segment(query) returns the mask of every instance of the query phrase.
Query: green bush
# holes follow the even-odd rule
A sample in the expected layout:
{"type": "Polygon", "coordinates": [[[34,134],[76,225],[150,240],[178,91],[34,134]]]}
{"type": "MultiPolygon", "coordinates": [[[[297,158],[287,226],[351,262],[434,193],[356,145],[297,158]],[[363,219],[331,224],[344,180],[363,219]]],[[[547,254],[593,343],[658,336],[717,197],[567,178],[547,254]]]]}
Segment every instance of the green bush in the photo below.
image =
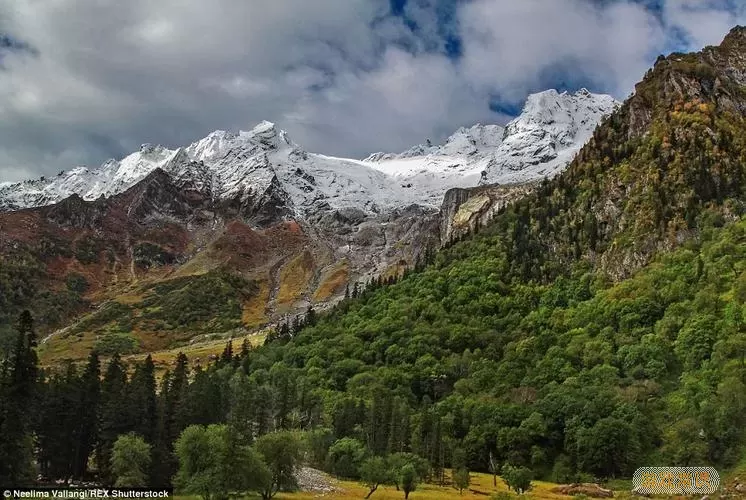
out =
{"type": "Polygon", "coordinates": [[[242,303],[258,291],[256,284],[241,277],[224,271],[212,271],[202,275],[179,278],[156,285],[140,306],[145,308],[143,318],[155,321],[162,327],[170,325],[179,330],[188,329],[201,332],[206,331],[226,331],[241,326],[242,303]]]}
{"type": "Polygon", "coordinates": [[[101,336],[97,339],[94,345],[94,348],[99,354],[109,356],[116,354],[130,354],[138,351],[139,346],[138,341],[132,335],[124,333],[109,333],[101,336]]]}
{"type": "Polygon", "coordinates": [[[137,266],[145,268],[157,267],[174,263],[176,259],[176,256],[157,245],[147,242],[143,242],[136,245],[133,250],[133,257],[137,266]]]}
{"type": "Polygon", "coordinates": [[[89,237],[78,240],[76,243],[74,253],[76,259],[82,264],[89,265],[98,262],[100,253],[104,248],[105,246],[103,242],[94,238],[89,237]]]}
{"type": "Polygon", "coordinates": [[[88,290],[89,286],[88,282],[85,277],[77,273],[70,273],[66,278],[66,286],[68,290],[79,295],[82,295],[88,290]]]}

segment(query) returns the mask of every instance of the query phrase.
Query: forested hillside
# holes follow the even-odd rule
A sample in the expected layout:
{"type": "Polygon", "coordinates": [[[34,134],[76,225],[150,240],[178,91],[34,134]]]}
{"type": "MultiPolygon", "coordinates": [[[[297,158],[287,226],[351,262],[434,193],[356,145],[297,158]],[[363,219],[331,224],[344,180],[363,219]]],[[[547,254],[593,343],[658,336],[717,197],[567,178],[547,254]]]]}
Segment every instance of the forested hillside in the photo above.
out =
{"type": "MultiPolygon", "coordinates": [[[[306,462],[346,478],[369,474],[370,457],[387,457],[397,470],[437,480],[447,467],[485,471],[522,471],[561,482],[590,477],[627,477],[640,465],[732,465],[744,454],[746,413],[746,222],[743,218],[746,154],[745,31],[737,28],[721,46],[692,55],[675,54],[659,60],[624,106],[601,126],[564,175],[543,184],[532,195],[504,209],[487,228],[433,255],[394,283],[373,282],[323,316],[310,312],[304,323],[278,329],[259,350],[228,345],[222,358],[206,369],[191,369],[185,356],[163,380],[157,397],[151,363],[138,367],[129,382],[118,357],[110,361],[99,390],[92,382],[99,362],[94,354],[86,369],[48,376],[41,390],[39,415],[48,415],[57,399],[97,397],[98,420],[87,424],[71,415],[70,420],[30,421],[25,432],[40,438],[39,456],[59,456],[47,450],[74,429],[89,438],[88,448],[47,470],[49,474],[80,473],[81,454],[95,454],[104,477],[113,480],[107,461],[117,435],[138,431],[153,448],[153,485],[168,482],[179,469],[173,442],[189,425],[228,424],[228,428],[190,429],[176,447],[182,471],[187,468],[188,442],[199,443],[207,431],[217,441],[245,447],[247,464],[272,463],[275,449],[294,449],[293,439],[304,439],[306,462]]],[[[187,472],[180,472],[176,483],[186,491],[195,491],[187,472]]],[[[286,470],[273,469],[274,485],[287,484],[286,470]]],[[[4,387],[14,387],[13,377],[5,375],[4,387]]],[[[16,373],[12,356],[5,373],[16,373]]]]}
{"type": "MultiPolygon", "coordinates": [[[[83,476],[88,455],[96,456],[96,464],[107,464],[118,435],[136,431],[152,446],[157,465],[149,482],[166,484],[179,467],[171,454],[174,440],[190,424],[229,423],[236,442],[249,444],[263,434],[286,430],[303,431],[310,463],[344,477],[357,477],[365,456],[413,453],[427,460],[421,475],[437,479],[443,468],[454,466],[489,472],[493,464],[529,467],[535,475],[559,481],[627,476],[640,464],[713,464],[725,468],[742,456],[746,409],[746,336],[743,305],[746,298],[746,223],[738,222],[722,228],[708,228],[681,249],[661,256],[630,279],[613,285],[582,264],[550,284],[501,280],[509,274],[507,252],[498,237],[484,233],[437,256],[434,264],[390,286],[370,288],[325,317],[310,316],[310,323],[298,332],[282,329],[264,348],[229,350],[206,370],[190,368],[183,356],[172,374],[165,375],[157,396],[152,363],[147,359],[129,378],[118,357],[110,361],[98,386],[99,359],[94,355],[86,367],[47,375],[28,425],[36,439],[42,472],[49,477],[83,476]]],[[[113,479],[107,465],[98,465],[103,478],[113,479]]]]}

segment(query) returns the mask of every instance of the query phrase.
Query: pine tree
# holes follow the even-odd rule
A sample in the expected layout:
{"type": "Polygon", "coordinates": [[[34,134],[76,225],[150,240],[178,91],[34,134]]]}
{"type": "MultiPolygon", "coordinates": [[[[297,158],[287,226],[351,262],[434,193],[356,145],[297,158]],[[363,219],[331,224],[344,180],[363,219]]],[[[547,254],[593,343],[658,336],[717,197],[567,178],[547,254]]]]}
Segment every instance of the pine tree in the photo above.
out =
{"type": "Polygon", "coordinates": [[[282,363],[277,363],[271,368],[270,373],[274,403],[273,406],[276,410],[275,419],[277,429],[290,429],[290,415],[294,406],[296,395],[295,375],[292,370],[282,363]]]}
{"type": "Polygon", "coordinates": [[[38,364],[35,348],[36,342],[32,316],[27,310],[20,314],[18,323],[16,342],[9,356],[3,363],[0,381],[0,484],[18,486],[29,485],[33,480],[33,448],[30,423],[33,414],[37,384],[38,364]]]}
{"type": "Polygon", "coordinates": [[[100,395],[100,364],[97,352],[93,351],[89,356],[88,362],[80,380],[79,398],[77,402],[77,412],[74,432],[74,451],[72,469],[72,476],[78,478],[83,476],[87,469],[88,460],[98,439],[98,415],[100,395]]]}
{"type": "Polygon", "coordinates": [[[187,426],[185,411],[189,380],[189,373],[188,360],[185,354],[179,353],[176,360],[176,366],[174,370],[168,390],[167,401],[169,421],[169,435],[175,440],[187,426]]]}
{"type": "Polygon", "coordinates": [[[389,434],[391,430],[390,420],[392,409],[392,403],[390,395],[381,389],[375,391],[371,402],[367,420],[367,440],[368,448],[376,455],[384,455],[389,442],[389,434]]]}
{"type": "Polygon", "coordinates": [[[113,478],[110,472],[110,462],[113,445],[119,435],[127,432],[131,429],[130,420],[131,414],[127,396],[127,374],[118,354],[114,354],[109,363],[101,385],[99,423],[100,435],[96,450],[96,460],[101,478],[105,484],[113,484],[113,478]]]}
{"type": "MultiPolygon", "coordinates": [[[[46,478],[50,477],[50,462],[54,455],[46,451],[54,442],[54,436],[58,433],[50,433],[47,427],[49,422],[57,422],[58,415],[54,415],[54,420],[50,417],[56,408],[53,403],[55,399],[53,389],[56,385],[56,377],[52,375],[47,376],[45,373],[42,377],[39,395],[40,399],[39,409],[40,413],[39,417],[35,422],[35,431],[38,449],[37,458],[40,474],[46,478]]],[[[1,399],[0,404],[4,404],[1,399]]]]}
{"type": "Polygon", "coordinates": [[[221,355],[220,361],[224,364],[229,364],[233,359],[233,353],[232,338],[226,345],[221,355]]]}
{"type": "Polygon", "coordinates": [[[173,452],[173,444],[185,428],[189,425],[187,405],[189,374],[188,360],[185,354],[179,353],[176,360],[176,367],[161,391],[163,400],[160,418],[162,429],[157,446],[158,450],[158,458],[161,462],[153,480],[155,485],[168,485],[176,472],[178,464],[173,452]]]}
{"type": "Polygon", "coordinates": [[[313,326],[316,324],[317,320],[317,315],[312,305],[309,305],[307,310],[306,313],[305,320],[305,324],[308,326],[313,326]]]}
{"type": "Polygon", "coordinates": [[[166,487],[170,485],[172,475],[170,458],[172,454],[172,445],[173,441],[170,436],[169,430],[168,397],[172,376],[171,372],[167,370],[163,375],[157,397],[157,422],[155,436],[155,444],[153,448],[153,465],[150,476],[150,485],[154,487],[166,487]]]}
{"type": "Polygon", "coordinates": [[[242,360],[246,359],[251,351],[252,347],[247,338],[244,338],[242,342],[241,349],[239,356],[242,360]]]}
{"type": "Polygon", "coordinates": [[[410,412],[409,407],[401,397],[397,396],[393,399],[391,406],[391,411],[389,437],[387,447],[387,453],[390,454],[403,452],[408,449],[410,429],[409,430],[410,412]]]}
{"type": "Polygon", "coordinates": [[[128,397],[130,409],[130,416],[131,430],[143,438],[149,445],[155,442],[157,422],[157,410],[155,368],[152,358],[149,354],[142,363],[137,364],[128,388],[128,397]]]}
{"type": "Polygon", "coordinates": [[[218,423],[224,421],[224,413],[228,410],[221,400],[221,388],[217,381],[217,377],[210,374],[216,374],[215,370],[203,370],[197,366],[194,371],[193,381],[188,385],[187,400],[181,412],[185,413],[186,419],[189,425],[208,425],[218,423]]]}
{"type": "Polygon", "coordinates": [[[65,373],[54,373],[40,386],[40,415],[35,424],[35,429],[37,449],[37,460],[42,476],[49,479],[65,479],[70,477],[72,473],[72,452],[75,448],[73,428],[77,417],[78,407],[78,384],[79,380],[74,364],[68,363],[65,373]]]}

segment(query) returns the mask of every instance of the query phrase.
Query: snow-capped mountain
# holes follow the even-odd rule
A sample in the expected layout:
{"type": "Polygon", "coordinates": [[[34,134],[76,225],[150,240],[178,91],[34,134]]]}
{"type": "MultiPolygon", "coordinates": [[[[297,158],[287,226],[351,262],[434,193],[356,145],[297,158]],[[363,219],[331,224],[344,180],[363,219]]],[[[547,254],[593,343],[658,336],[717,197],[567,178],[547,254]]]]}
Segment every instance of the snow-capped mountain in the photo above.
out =
{"type": "Polygon", "coordinates": [[[223,200],[257,198],[271,191],[279,191],[286,204],[299,215],[323,206],[333,207],[356,206],[372,213],[413,202],[386,174],[358,162],[308,153],[295,144],[272,123],[262,122],[250,131],[235,133],[217,131],[188,147],[171,150],[161,146],[143,145],[140,150],[119,161],[109,160],[99,170],[80,167],[60,174],[56,177],[6,185],[0,189],[0,207],[15,209],[53,204],[73,194],[89,200],[124,192],[158,168],[171,175],[178,185],[211,193],[214,198],[223,200]]]}
{"type": "Polygon", "coordinates": [[[529,97],[521,115],[504,127],[497,125],[480,125],[459,129],[441,145],[418,145],[401,154],[378,153],[363,160],[338,158],[306,152],[271,122],[262,122],[250,131],[235,133],[217,131],[184,148],[173,149],[145,144],[136,152],[120,160],[109,160],[97,169],[78,167],[53,177],[18,183],[0,183],[0,210],[9,210],[53,204],[76,193],[86,201],[122,193],[159,168],[169,174],[180,187],[206,193],[217,200],[278,199],[295,215],[302,217],[321,209],[355,207],[374,214],[415,204],[437,208],[447,190],[454,187],[470,187],[482,183],[528,181],[555,174],[563,168],[586,141],[603,116],[612,112],[618,103],[609,95],[596,95],[584,90],[571,94],[549,90],[529,97]]]}
{"type": "Polygon", "coordinates": [[[603,117],[611,114],[621,104],[610,96],[593,94],[584,88],[573,94],[549,90],[529,96],[520,116],[506,125],[503,141],[497,149],[486,169],[486,183],[499,183],[527,181],[546,176],[550,177],[563,170],[579,150],[590,138],[594,130],[603,117]]]}
{"type": "Polygon", "coordinates": [[[365,161],[370,162],[381,162],[399,159],[412,158],[427,156],[469,156],[497,148],[503,140],[504,127],[497,125],[485,125],[477,124],[469,128],[461,127],[441,145],[434,145],[430,143],[417,145],[402,153],[396,154],[379,152],[369,156],[365,161]]]}
{"type": "Polygon", "coordinates": [[[365,160],[374,163],[376,168],[405,182],[420,186],[428,185],[432,188],[442,183],[452,187],[466,187],[482,184],[526,182],[554,175],[562,170],[588,140],[603,117],[612,113],[620,104],[612,96],[591,93],[584,88],[573,94],[549,90],[529,96],[521,114],[504,127],[492,125],[461,128],[441,146],[419,145],[398,155],[376,153],[365,160]]]}

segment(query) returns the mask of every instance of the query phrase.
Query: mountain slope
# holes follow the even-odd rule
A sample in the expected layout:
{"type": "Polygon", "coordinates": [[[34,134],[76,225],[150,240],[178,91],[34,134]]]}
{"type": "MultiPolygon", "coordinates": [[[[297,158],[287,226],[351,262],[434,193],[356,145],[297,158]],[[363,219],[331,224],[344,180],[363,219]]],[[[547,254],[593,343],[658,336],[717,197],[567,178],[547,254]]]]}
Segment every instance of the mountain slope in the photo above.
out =
{"type": "MultiPolygon", "coordinates": [[[[474,187],[479,179],[469,173],[491,162],[503,141],[503,127],[491,125],[460,129],[442,146],[414,149],[397,160],[348,160],[306,152],[274,125],[265,121],[246,133],[217,131],[187,147],[173,150],[147,144],[120,161],[110,160],[99,169],[76,168],[52,178],[0,186],[0,262],[8,272],[0,275],[3,311],[0,315],[0,330],[9,331],[15,314],[31,305],[44,335],[64,326],[72,336],[55,335],[46,346],[62,359],[66,345],[79,357],[82,346],[91,347],[96,339],[114,334],[122,344],[140,350],[167,347],[213,327],[221,333],[236,329],[252,330],[305,310],[311,304],[322,307],[341,298],[355,283],[400,274],[434,248],[491,217],[497,208],[531,190],[531,186],[488,188],[489,204],[479,206],[479,215],[466,217],[454,207],[465,200],[460,196],[443,201],[446,190],[456,186],[474,187]],[[149,310],[159,304],[160,283],[186,279],[212,288],[218,280],[231,290],[226,273],[251,283],[252,293],[240,293],[239,307],[214,313],[222,319],[212,324],[194,316],[194,321],[176,325],[151,318],[149,310]],[[460,222],[443,224],[438,209],[449,219],[458,215],[460,222]],[[88,329],[80,332],[70,323],[81,318],[88,329]]],[[[531,97],[534,102],[509,126],[521,131],[539,123],[548,128],[547,138],[577,137],[579,122],[591,127],[585,116],[610,104],[610,98],[582,93],[572,95],[549,92],[553,99],[531,97]],[[560,111],[578,116],[552,125],[547,118],[560,111]]],[[[530,169],[542,164],[528,152],[525,158],[530,169]]],[[[570,139],[561,144],[568,150],[577,147],[570,139]]]]}
{"type": "MultiPolygon", "coordinates": [[[[746,225],[744,221],[746,132],[746,29],[736,28],[717,46],[698,53],[661,58],[638,86],[637,93],[597,129],[567,171],[506,208],[476,236],[453,245],[430,260],[428,265],[392,286],[374,285],[355,300],[345,302],[331,314],[294,333],[279,331],[266,348],[246,358],[247,373],[277,362],[272,370],[291,372],[299,387],[319,387],[318,422],[334,422],[331,439],[355,438],[376,455],[410,450],[426,458],[434,470],[466,463],[470,469],[487,470],[491,462],[531,468],[538,476],[565,482],[630,476],[637,467],[652,463],[730,467],[741,457],[746,440],[746,225]]],[[[315,409],[299,390],[293,411],[304,414],[315,409]]]]}
{"type": "Polygon", "coordinates": [[[698,235],[700,226],[736,220],[743,215],[746,143],[745,124],[746,96],[742,68],[745,63],[741,54],[746,48],[746,32],[736,27],[718,47],[709,47],[697,54],[675,54],[660,58],[636,88],[635,94],[597,128],[588,143],[578,154],[562,176],[541,185],[533,196],[517,202],[498,223],[499,230],[508,231],[512,238],[512,267],[525,278],[548,280],[561,273],[567,264],[582,258],[599,267],[615,280],[626,277],[646,263],[657,251],[671,249],[698,235]]]}
{"type": "MultiPolygon", "coordinates": [[[[412,270],[372,283],[322,316],[312,312],[269,333],[266,344],[257,350],[246,346],[237,358],[229,342],[220,358],[190,379],[186,356],[180,356],[160,395],[160,421],[179,421],[155,441],[168,457],[169,443],[190,424],[228,423],[243,442],[294,444],[292,434],[303,432],[309,445],[307,459],[335,474],[358,479],[364,457],[386,457],[393,467],[430,480],[443,480],[446,468],[496,472],[499,463],[504,476],[522,475],[575,483],[630,477],[637,467],[653,464],[732,467],[746,447],[746,221],[744,217],[746,173],[746,29],[736,28],[719,47],[661,58],[625,104],[603,123],[563,174],[540,182],[531,193],[502,208],[487,227],[473,226],[477,233],[434,254],[428,251],[412,270]]],[[[127,307],[103,308],[71,336],[98,327],[101,337],[118,334],[130,323],[166,322],[170,327],[192,312],[200,319],[214,320],[224,313],[237,315],[235,296],[251,300],[263,287],[219,270],[201,274],[198,280],[161,282],[128,302],[142,305],[138,318],[127,317],[127,307]],[[199,296],[199,306],[193,312],[188,298],[199,296]],[[205,288],[191,288],[199,280],[205,288]]],[[[225,258],[252,259],[248,243],[270,240],[244,224],[211,250],[226,250],[225,258]]],[[[294,283],[307,281],[314,253],[292,254],[281,276],[294,283]]],[[[4,223],[34,229],[47,208],[5,215],[4,223]]],[[[175,215],[185,203],[203,204],[187,192],[179,205],[157,196],[156,214],[175,215]]],[[[172,177],[158,169],[148,183],[167,191],[172,177]]],[[[328,215],[340,220],[365,219],[363,211],[340,210],[328,215]]],[[[111,200],[141,200],[139,185],[111,200]]],[[[90,205],[73,197],[70,209],[104,206],[106,199],[90,205]]],[[[84,227],[101,212],[76,219],[74,228],[84,227]]],[[[111,381],[127,371],[113,362],[111,381]]],[[[160,252],[145,251],[150,261],[165,260],[160,252]]],[[[139,226],[164,223],[145,216],[139,226]]],[[[297,235],[299,227],[287,222],[287,230],[297,235]]],[[[279,285],[280,296],[291,287],[279,285]]]]}
{"type": "Polygon", "coordinates": [[[46,346],[57,360],[80,357],[98,341],[112,336],[128,339],[126,352],[160,349],[208,331],[214,333],[255,329],[287,315],[294,315],[313,304],[321,306],[342,296],[349,281],[396,272],[416,259],[416,255],[438,244],[437,214],[415,207],[372,218],[357,209],[321,212],[310,221],[278,220],[273,204],[262,200],[255,206],[226,204],[184,184],[159,168],[123,193],[87,202],[75,194],[57,204],[0,214],[0,337],[12,329],[13,319],[23,308],[31,308],[37,318],[40,332],[45,335],[62,326],[71,326],[65,335],[55,335],[46,346]],[[172,285],[191,293],[195,301],[188,309],[206,314],[185,314],[188,321],[171,322],[152,317],[152,308],[165,308],[172,285]],[[238,295],[236,306],[210,313],[209,300],[200,306],[196,297],[207,297],[204,287],[252,291],[238,295]],[[249,210],[261,227],[251,226],[242,215],[249,210]],[[232,286],[229,276],[251,284],[250,288],[232,286]],[[82,315],[82,322],[74,326],[75,319],[82,315]],[[213,313],[215,321],[205,319],[213,313]]]}

